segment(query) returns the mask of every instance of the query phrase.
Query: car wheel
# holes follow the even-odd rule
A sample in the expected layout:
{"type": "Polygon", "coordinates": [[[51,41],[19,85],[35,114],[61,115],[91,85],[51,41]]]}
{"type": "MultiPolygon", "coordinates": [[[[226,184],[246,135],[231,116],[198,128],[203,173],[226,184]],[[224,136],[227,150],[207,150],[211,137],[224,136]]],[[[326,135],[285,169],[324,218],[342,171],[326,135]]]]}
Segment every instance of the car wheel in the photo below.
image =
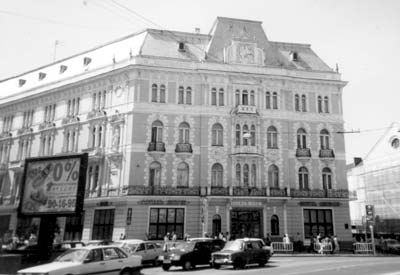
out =
{"type": "Polygon", "coordinates": [[[192,263],[189,261],[185,261],[182,267],[184,270],[189,270],[193,268],[192,263]]]}
{"type": "Polygon", "coordinates": [[[234,266],[235,269],[243,269],[245,268],[245,264],[243,260],[239,259],[235,261],[233,266],[234,266]]]}
{"type": "Polygon", "coordinates": [[[167,264],[163,264],[162,267],[162,268],[164,271],[168,271],[170,269],[171,265],[167,264]]]}
{"type": "Polygon", "coordinates": [[[266,263],[267,262],[261,261],[258,263],[259,267],[264,267],[266,263]]]}
{"type": "Polygon", "coordinates": [[[121,271],[120,274],[121,275],[132,275],[132,274],[131,270],[127,269],[125,269],[121,271]]]}
{"type": "Polygon", "coordinates": [[[221,265],[219,264],[215,264],[214,262],[213,267],[215,269],[220,269],[221,267],[221,265]]]}

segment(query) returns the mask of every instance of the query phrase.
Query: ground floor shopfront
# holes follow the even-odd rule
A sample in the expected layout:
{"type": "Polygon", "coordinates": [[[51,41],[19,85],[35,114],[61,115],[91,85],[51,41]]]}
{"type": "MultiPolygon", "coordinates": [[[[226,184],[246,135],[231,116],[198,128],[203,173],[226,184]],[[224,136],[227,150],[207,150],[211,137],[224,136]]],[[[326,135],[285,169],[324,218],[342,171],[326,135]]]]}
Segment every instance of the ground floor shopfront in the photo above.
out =
{"type": "MultiPolygon", "coordinates": [[[[83,215],[72,217],[61,217],[57,219],[58,228],[60,228],[60,238],[67,240],[81,240],[110,239],[117,240],[121,237],[140,239],[163,239],[166,233],[176,233],[179,238],[183,238],[184,234],[196,237],[207,235],[214,236],[221,232],[229,232],[230,236],[237,238],[242,237],[265,237],[269,235],[272,239],[279,240],[286,234],[295,239],[305,240],[319,233],[330,236],[337,235],[342,240],[351,240],[351,233],[348,200],[321,200],[276,198],[272,199],[248,197],[204,197],[194,196],[190,197],[172,196],[127,196],[123,197],[86,199],[83,215]]],[[[14,232],[18,228],[29,228],[28,223],[32,224],[32,220],[17,219],[15,210],[9,213],[0,214],[1,226],[14,232]]]]}

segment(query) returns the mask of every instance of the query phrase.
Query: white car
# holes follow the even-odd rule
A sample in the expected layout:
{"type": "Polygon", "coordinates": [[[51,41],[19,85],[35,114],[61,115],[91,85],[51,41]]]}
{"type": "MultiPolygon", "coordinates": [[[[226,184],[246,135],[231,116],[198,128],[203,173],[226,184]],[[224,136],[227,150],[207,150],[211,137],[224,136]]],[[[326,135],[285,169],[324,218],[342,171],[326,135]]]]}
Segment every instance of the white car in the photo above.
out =
{"type": "Polygon", "coordinates": [[[128,275],[139,274],[142,267],[142,256],[133,255],[129,255],[124,251],[118,247],[114,246],[88,246],[84,247],[71,249],[65,252],[58,257],[51,263],[36,266],[21,270],[18,271],[18,275],[44,274],[49,275],[63,275],[98,274],[103,274],[128,275]]]}
{"type": "Polygon", "coordinates": [[[142,264],[151,264],[155,266],[158,264],[158,260],[159,256],[163,253],[161,244],[153,241],[145,241],[137,239],[129,239],[125,240],[121,240],[114,243],[117,246],[126,250],[129,254],[142,256],[142,264]]]}

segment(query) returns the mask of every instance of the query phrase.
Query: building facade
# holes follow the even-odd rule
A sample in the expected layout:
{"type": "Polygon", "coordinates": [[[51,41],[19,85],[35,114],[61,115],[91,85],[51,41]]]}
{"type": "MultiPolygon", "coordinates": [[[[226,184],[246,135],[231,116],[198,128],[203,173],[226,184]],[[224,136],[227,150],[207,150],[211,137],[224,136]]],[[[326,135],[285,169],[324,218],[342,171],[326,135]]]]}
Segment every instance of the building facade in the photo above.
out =
{"type": "Polygon", "coordinates": [[[311,50],[310,45],[269,41],[259,21],[244,20],[218,17],[208,35],[149,29],[88,51],[0,82],[0,111],[1,199],[0,215],[9,229],[13,231],[30,222],[17,219],[16,211],[21,184],[22,169],[25,158],[84,152],[89,154],[84,211],[80,217],[58,219],[64,239],[80,238],[84,240],[109,238],[118,239],[122,233],[128,238],[162,239],[166,232],[176,232],[179,238],[186,233],[195,236],[228,232],[234,236],[264,237],[268,234],[280,239],[285,233],[305,239],[320,232],[325,235],[337,235],[344,240],[351,240],[348,189],[346,175],[344,137],[339,132],[343,130],[342,91],[346,83],[311,50]]]}
{"type": "Polygon", "coordinates": [[[399,133],[400,125],[397,123],[392,123],[364,159],[356,159],[355,163],[349,166],[347,172],[349,189],[357,191],[357,200],[350,201],[350,210],[352,223],[357,229],[357,233],[363,233],[369,231],[366,220],[366,205],[373,205],[374,209],[374,220],[372,221],[375,227],[375,233],[387,236],[394,235],[400,236],[400,184],[399,180],[400,174],[400,137],[399,133]]]}

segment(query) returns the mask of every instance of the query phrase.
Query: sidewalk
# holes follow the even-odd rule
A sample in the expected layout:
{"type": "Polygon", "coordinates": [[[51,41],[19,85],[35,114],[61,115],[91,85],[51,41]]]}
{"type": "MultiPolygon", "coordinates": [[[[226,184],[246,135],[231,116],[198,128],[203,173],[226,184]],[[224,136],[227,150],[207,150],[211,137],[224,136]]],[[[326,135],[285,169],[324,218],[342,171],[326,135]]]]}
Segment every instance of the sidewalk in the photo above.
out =
{"type": "MultiPolygon", "coordinates": [[[[273,257],[374,257],[373,253],[361,253],[343,252],[332,254],[328,253],[328,254],[309,253],[291,252],[289,253],[275,253],[274,252],[273,257]]],[[[394,257],[398,255],[376,253],[375,257],[394,257]]]]}

